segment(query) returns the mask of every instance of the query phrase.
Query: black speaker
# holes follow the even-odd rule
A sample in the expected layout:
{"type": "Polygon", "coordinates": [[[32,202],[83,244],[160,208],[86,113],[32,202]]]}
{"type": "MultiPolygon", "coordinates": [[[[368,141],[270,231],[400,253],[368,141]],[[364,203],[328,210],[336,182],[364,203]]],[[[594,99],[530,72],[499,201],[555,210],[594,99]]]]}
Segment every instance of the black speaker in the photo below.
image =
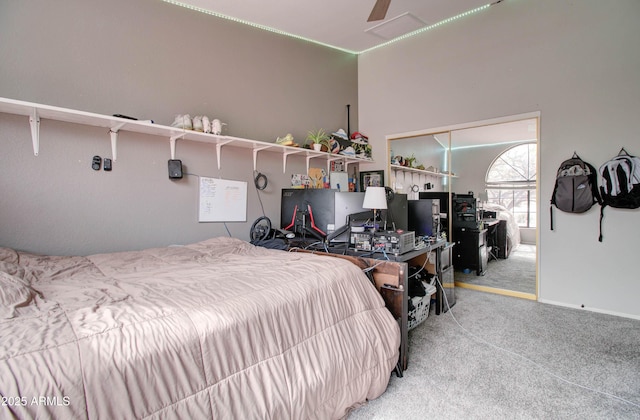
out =
{"type": "Polygon", "coordinates": [[[173,159],[172,159],[168,161],[168,165],[169,177],[171,179],[180,179],[183,177],[182,164],[181,160],[173,159]]]}

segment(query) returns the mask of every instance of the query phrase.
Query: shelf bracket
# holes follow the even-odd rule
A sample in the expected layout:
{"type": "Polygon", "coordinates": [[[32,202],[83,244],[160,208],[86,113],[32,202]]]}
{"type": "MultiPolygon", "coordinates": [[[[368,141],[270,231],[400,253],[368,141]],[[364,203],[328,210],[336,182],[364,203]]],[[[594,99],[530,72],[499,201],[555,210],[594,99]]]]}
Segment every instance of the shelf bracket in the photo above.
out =
{"type": "Polygon", "coordinates": [[[118,133],[121,128],[125,125],[125,123],[121,123],[110,129],[110,134],[112,153],[112,157],[113,161],[117,161],[117,145],[118,133]]]}
{"type": "Polygon", "coordinates": [[[350,160],[345,158],[344,162],[345,164],[345,171],[348,172],[348,165],[351,164],[359,163],[359,161],[354,160],[350,160]]]}
{"type": "Polygon", "coordinates": [[[309,172],[310,164],[310,160],[315,157],[317,157],[318,156],[307,155],[306,158],[306,167],[307,175],[309,172]]]}
{"type": "Polygon", "coordinates": [[[228,140],[216,144],[217,160],[217,167],[219,171],[221,167],[221,152],[222,146],[223,146],[231,142],[232,142],[232,140],[228,140]]]}
{"type": "Polygon", "coordinates": [[[283,153],[283,173],[286,173],[286,169],[287,161],[288,156],[293,154],[300,153],[300,151],[290,151],[292,152],[287,152],[283,153]]]}
{"type": "Polygon", "coordinates": [[[37,108],[34,108],[31,113],[29,117],[30,126],[31,130],[32,140],[34,155],[38,157],[39,151],[39,133],[40,119],[37,108]]]}
{"type": "Polygon", "coordinates": [[[253,151],[253,170],[256,171],[257,165],[257,156],[259,151],[264,150],[269,148],[271,146],[263,146],[265,147],[254,148],[253,151]]]}
{"type": "Polygon", "coordinates": [[[176,143],[177,140],[183,138],[186,134],[184,131],[183,133],[177,134],[170,137],[170,143],[171,159],[173,160],[175,159],[176,143]]]}

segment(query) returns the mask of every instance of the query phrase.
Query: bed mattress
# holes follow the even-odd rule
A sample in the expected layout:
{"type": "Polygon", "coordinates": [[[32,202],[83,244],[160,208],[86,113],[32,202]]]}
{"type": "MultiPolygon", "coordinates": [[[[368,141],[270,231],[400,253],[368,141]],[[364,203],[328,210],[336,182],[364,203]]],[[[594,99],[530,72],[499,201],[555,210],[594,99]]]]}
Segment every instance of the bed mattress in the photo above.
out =
{"type": "Polygon", "coordinates": [[[0,418],[122,419],[137,418],[226,419],[233,418],[328,419],[345,417],[351,409],[381,394],[386,388],[390,374],[397,362],[400,339],[398,324],[384,306],[383,300],[361,270],[350,262],[325,256],[264,249],[233,238],[217,238],[189,245],[77,257],[39,256],[0,247],[0,379],[0,418]]]}

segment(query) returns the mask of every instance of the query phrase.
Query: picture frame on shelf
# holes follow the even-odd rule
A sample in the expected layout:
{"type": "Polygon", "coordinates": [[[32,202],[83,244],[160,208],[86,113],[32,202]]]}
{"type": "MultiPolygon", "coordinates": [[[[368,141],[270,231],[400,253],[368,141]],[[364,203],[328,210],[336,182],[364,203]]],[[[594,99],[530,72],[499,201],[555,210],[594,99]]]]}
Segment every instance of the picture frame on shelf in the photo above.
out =
{"type": "Polygon", "coordinates": [[[384,187],[384,170],[379,170],[377,171],[364,171],[360,172],[360,181],[361,191],[364,192],[368,186],[384,187]]]}

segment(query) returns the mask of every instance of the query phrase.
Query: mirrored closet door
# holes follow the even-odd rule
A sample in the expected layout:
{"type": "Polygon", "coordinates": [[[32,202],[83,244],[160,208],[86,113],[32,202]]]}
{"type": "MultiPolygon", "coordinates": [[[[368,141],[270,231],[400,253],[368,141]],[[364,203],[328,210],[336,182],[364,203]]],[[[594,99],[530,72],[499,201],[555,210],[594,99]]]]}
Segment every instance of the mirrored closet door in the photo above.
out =
{"type": "Polygon", "coordinates": [[[440,199],[440,232],[454,245],[455,286],[530,299],[537,299],[537,206],[538,114],[503,118],[473,125],[468,124],[435,130],[388,136],[388,154],[389,184],[396,193],[406,194],[409,201],[428,197],[440,199]]]}

